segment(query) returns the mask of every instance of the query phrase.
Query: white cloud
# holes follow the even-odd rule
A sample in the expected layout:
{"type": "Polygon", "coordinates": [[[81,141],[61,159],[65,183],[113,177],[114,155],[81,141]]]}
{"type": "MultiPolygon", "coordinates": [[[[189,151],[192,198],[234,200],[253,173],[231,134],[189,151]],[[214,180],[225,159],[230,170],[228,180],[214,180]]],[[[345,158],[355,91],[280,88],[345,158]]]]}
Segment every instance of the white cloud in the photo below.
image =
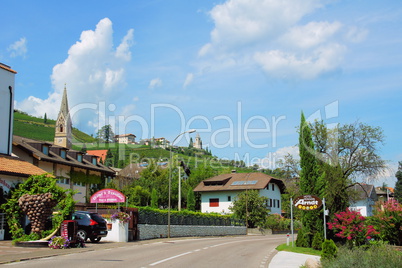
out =
{"type": "Polygon", "coordinates": [[[149,84],[149,88],[152,89],[159,87],[163,86],[162,85],[162,80],[159,78],[155,78],[151,80],[149,84]]]}
{"type": "Polygon", "coordinates": [[[279,168],[281,167],[281,163],[285,158],[285,156],[290,155],[295,159],[300,159],[299,154],[299,147],[297,146],[289,146],[287,147],[283,147],[278,149],[274,152],[270,152],[263,158],[256,162],[257,165],[264,169],[274,169],[279,168]]]}
{"type": "Polygon", "coordinates": [[[304,55],[302,53],[288,52],[284,52],[280,50],[275,50],[264,52],[258,52],[254,54],[254,59],[265,71],[273,76],[286,79],[296,77],[304,79],[312,79],[323,73],[331,71],[337,68],[342,60],[345,49],[345,47],[337,44],[331,44],[329,45],[320,47],[310,52],[310,54],[304,55]]]}
{"type": "Polygon", "coordinates": [[[194,74],[192,73],[188,73],[185,80],[183,84],[183,88],[185,88],[190,85],[193,81],[194,77],[194,74]]]}
{"type": "Polygon", "coordinates": [[[123,39],[121,44],[117,47],[116,52],[116,57],[120,58],[126,61],[130,61],[131,59],[131,53],[130,48],[133,44],[133,40],[134,30],[132,29],[130,29],[127,34],[123,39]]]}
{"type": "Polygon", "coordinates": [[[10,57],[12,57],[13,58],[18,56],[25,57],[25,56],[27,52],[27,41],[25,37],[22,37],[22,38],[9,46],[8,49],[8,50],[10,53],[10,57]]]}
{"type": "Polygon", "coordinates": [[[349,26],[345,26],[340,22],[317,21],[309,20],[307,16],[324,6],[324,1],[318,0],[301,1],[297,0],[278,1],[274,0],[229,0],[224,3],[215,6],[209,13],[214,23],[210,36],[210,41],[203,45],[198,52],[199,57],[203,59],[202,68],[211,67],[215,70],[241,65],[251,66],[256,65],[262,68],[268,75],[286,79],[291,78],[312,79],[320,75],[337,69],[341,66],[343,57],[347,48],[343,42],[362,40],[365,36],[365,32],[349,26]]]}
{"type": "Polygon", "coordinates": [[[116,49],[113,46],[113,33],[112,22],[107,18],[103,18],[96,26],[96,30],[88,30],[81,33],[80,40],[70,47],[67,58],[61,63],[54,66],[51,80],[54,91],[50,93],[48,98],[43,100],[32,96],[18,104],[18,108],[36,116],[41,116],[45,113],[51,118],[56,118],[60,107],[61,97],[62,90],[66,84],[68,94],[70,110],[75,110],[79,113],[73,117],[73,124],[79,124],[85,122],[86,125],[97,127],[98,122],[104,122],[108,106],[104,103],[111,103],[120,96],[118,93],[122,88],[126,86],[125,76],[127,63],[131,58],[130,46],[132,45],[133,35],[133,31],[131,28],[116,49]]]}
{"type": "Polygon", "coordinates": [[[283,35],[282,40],[285,44],[293,45],[302,49],[308,49],[319,45],[327,42],[334,34],[338,32],[342,25],[338,22],[331,23],[327,22],[311,22],[307,24],[302,26],[296,26],[290,29],[287,33],[283,35]]]}

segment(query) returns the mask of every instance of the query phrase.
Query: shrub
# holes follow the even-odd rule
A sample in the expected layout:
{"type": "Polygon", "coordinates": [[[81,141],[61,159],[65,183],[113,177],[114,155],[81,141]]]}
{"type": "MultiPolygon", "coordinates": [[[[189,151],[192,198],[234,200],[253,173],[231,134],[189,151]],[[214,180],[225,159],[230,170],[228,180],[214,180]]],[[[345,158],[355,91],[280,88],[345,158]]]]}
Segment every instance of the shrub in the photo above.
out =
{"type": "Polygon", "coordinates": [[[382,240],[387,241],[391,244],[402,245],[402,204],[400,204],[395,200],[388,200],[390,201],[378,203],[375,215],[371,219],[376,228],[380,230],[379,236],[382,240]]]}
{"type": "Polygon", "coordinates": [[[335,245],[334,241],[330,239],[331,240],[325,240],[322,244],[322,251],[321,258],[324,259],[330,259],[335,258],[338,250],[336,245],[335,245]]]}
{"type": "Polygon", "coordinates": [[[313,237],[312,244],[312,248],[313,248],[317,250],[321,250],[322,249],[322,245],[324,240],[323,233],[321,232],[316,232],[313,237]]]}
{"type": "Polygon", "coordinates": [[[347,209],[345,212],[336,213],[334,221],[327,223],[330,229],[334,231],[336,236],[343,239],[349,246],[360,245],[364,244],[375,235],[379,234],[372,225],[367,225],[365,221],[367,219],[358,212],[347,209]]]}
{"type": "Polygon", "coordinates": [[[330,259],[326,258],[321,258],[321,264],[323,268],[339,268],[343,267],[364,268],[391,268],[400,267],[402,262],[402,253],[387,245],[379,245],[377,246],[373,246],[366,249],[359,247],[355,247],[351,249],[346,247],[340,247],[337,254],[335,258],[330,259]]]}

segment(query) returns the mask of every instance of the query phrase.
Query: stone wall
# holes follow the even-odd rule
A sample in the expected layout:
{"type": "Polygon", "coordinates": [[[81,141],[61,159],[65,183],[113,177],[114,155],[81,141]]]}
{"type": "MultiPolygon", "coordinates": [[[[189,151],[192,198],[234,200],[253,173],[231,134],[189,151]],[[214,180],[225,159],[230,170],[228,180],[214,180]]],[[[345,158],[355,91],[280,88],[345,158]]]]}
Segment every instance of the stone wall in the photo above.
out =
{"type": "MultiPolygon", "coordinates": [[[[170,237],[183,237],[214,236],[237,235],[247,235],[247,228],[244,226],[201,226],[179,225],[170,225],[170,237]]],[[[138,239],[141,240],[160,238],[167,237],[168,229],[166,225],[156,225],[142,224],[138,224],[138,239]]]]}

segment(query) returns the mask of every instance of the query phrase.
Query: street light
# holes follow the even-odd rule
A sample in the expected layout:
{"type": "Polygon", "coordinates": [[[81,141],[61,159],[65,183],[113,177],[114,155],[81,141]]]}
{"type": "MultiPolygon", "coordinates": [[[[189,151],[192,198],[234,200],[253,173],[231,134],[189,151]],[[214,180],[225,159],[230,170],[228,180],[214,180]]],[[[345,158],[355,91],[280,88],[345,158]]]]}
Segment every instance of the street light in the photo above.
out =
{"type": "Polygon", "coordinates": [[[178,138],[182,135],[188,133],[193,133],[197,131],[194,129],[190,129],[192,130],[189,130],[179,134],[173,141],[170,145],[170,155],[169,174],[169,186],[168,205],[168,238],[170,238],[170,219],[171,201],[171,189],[172,171],[172,162],[173,164],[172,157],[172,147],[177,139],[178,138]]]}

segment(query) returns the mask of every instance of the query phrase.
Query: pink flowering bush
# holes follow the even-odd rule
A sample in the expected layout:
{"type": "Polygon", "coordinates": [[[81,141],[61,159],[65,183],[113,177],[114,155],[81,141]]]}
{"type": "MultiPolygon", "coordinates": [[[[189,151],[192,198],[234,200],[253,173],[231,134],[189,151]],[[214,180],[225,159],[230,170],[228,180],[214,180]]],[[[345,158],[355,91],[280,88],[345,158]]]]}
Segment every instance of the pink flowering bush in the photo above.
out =
{"type": "Polygon", "coordinates": [[[356,245],[357,246],[365,244],[369,240],[374,236],[379,233],[374,229],[373,225],[368,225],[366,222],[366,218],[356,211],[351,211],[347,208],[345,212],[335,213],[335,218],[333,222],[327,222],[329,229],[333,230],[336,236],[343,239],[348,245],[352,246],[356,245]]]}
{"type": "Polygon", "coordinates": [[[372,220],[374,225],[376,226],[376,229],[381,230],[379,236],[383,241],[387,241],[391,244],[402,246],[402,205],[395,200],[389,200],[385,202],[379,202],[376,207],[376,212],[372,220]]]}

